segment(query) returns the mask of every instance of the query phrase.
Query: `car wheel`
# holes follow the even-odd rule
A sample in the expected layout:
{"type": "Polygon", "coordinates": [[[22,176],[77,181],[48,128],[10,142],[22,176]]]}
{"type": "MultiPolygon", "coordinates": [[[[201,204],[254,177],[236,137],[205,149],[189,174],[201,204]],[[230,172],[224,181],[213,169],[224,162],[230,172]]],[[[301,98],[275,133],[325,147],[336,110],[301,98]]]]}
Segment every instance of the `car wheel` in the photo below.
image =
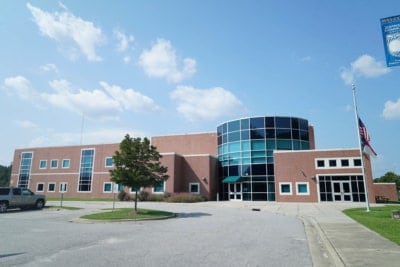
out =
{"type": "Polygon", "coordinates": [[[3,213],[7,211],[8,207],[8,206],[7,202],[1,202],[0,205],[0,213],[3,213]]]}
{"type": "Polygon", "coordinates": [[[44,206],[44,201],[42,200],[37,200],[35,208],[36,207],[38,209],[42,209],[44,206]]]}

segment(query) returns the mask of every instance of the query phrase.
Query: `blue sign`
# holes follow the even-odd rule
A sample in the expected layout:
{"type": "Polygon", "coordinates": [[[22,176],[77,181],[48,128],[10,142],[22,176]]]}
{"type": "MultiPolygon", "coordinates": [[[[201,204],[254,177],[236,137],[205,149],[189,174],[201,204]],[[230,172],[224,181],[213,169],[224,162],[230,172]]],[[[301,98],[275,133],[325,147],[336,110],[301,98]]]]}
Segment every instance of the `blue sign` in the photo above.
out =
{"type": "Polygon", "coordinates": [[[394,16],[392,17],[384,18],[379,21],[381,21],[381,25],[383,37],[384,46],[386,57],[386,63],[388,67],[399,66],[400,64],[400,16],[394,16]]]}

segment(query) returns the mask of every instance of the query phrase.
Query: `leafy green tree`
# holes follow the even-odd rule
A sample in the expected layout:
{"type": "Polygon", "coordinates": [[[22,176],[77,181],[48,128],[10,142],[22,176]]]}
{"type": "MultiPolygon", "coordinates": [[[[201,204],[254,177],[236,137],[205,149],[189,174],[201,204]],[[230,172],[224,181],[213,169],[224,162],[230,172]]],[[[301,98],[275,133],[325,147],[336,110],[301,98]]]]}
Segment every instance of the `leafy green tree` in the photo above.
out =
{"type": "Polygon", "coordinates": [[[149,139],[145,138],[131,138],[128,133],[120,143],[119,150],[113,155],[114,169],[110,171],[111,181],[132,188],[135,192],[135,212],[137,212],[138,190],[142,187],[150,187],[155,185],[168,179],[168,174],[166,176],[167,168],[161,165],[160,160],[162,157],[155,147],[151,145],[149,139]]]}
{"type": "Polygon", "coordinates": [[[5,166],[1,166],[0,164],[0,186],[9,186],[10,182],[11,174],[11,170],[12,166],[11,165],[7,167],[5,166]]]}
{"type": "Polygon", "coordinates": [[[396,183],[397,189],[399,192],[400,190],[400,175],[398,175],[393,172],[388,172],[382,176],[378,178],[374,179],[374,182],[379,183],[387,183],[392,182],[396,183]]]}

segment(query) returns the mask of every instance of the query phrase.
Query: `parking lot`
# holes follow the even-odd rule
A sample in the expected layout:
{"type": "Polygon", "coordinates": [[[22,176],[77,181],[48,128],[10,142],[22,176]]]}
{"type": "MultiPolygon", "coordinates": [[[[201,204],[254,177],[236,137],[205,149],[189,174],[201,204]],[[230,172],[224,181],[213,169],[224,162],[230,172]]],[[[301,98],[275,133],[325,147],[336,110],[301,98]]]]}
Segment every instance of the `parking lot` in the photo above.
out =
{"type": "MultiPolygon", "coordinates": [[[[105,208],[112,208],[112,202],[67,202],[63,205],[84,207],[76,211],[49,209],[26,211],[12,211],[0,215],[0,233],[1,237],[0,248],[0,266],[174,266],[313,266],[303,224],[299,219],[268,212],[255,211],[249,206],[238,206],[234,207],[205,203],[184,204],[168,203],[139,203],[139,208],[151,208],[177,212],[177,218],[154,221],[105,222],[86,222],[78,219],[81,215],[100,211],[105,208]]],[[[120,207],[134,204],[117,202],[115,206],[120,207]]],[[[56,201],[47,205],[60,205],[56,201]]]]}

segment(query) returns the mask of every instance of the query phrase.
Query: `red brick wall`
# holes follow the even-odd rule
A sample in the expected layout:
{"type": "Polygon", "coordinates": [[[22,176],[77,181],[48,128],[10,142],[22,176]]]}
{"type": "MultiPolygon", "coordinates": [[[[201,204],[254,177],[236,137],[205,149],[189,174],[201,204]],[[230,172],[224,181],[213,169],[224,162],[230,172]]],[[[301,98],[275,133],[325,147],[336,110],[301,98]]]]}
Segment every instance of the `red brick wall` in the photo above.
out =
{"type": "Polygon", "coordinates": [[[396,185],[395,183],[373,183],[373,190],[375,194],[375,196],[382,196],[389,199],[390,200],[396,201],[399,200],[399,197],[396,185]]]}

